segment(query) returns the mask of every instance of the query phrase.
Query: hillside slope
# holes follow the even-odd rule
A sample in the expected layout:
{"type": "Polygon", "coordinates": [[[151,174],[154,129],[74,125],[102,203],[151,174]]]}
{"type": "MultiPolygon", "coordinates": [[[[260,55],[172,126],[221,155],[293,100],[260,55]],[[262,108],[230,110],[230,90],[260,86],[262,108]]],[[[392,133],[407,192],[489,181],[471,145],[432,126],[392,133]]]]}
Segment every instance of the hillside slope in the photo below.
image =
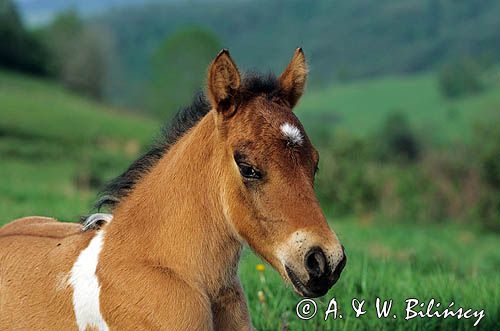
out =
{"type": "Polygon", "coordinates": [[[122,113],[69,93],[57,85],[50,82],[4,72],[0,72],[0,172],[2,179],[0,183],[0,224],[11,218],[34,214],[51,215],[69,220],[75,220],[90,210],[96,189],[106,180],[115,176],[135,158],[142,148],[150,142],[155,135],[158,125],[154,121],[136,116],[122,113]]]}
{"type": "Polygon", "coordinates": [[[467,54],[481,56],[487,53],[500,60],[500,19],[500,2],[492,0],[477,1],[429,0],[424,1],[408,0],[400,1],[382,0],[328,1],[273,0],[269,1],[198,1],[158,3],[113,10],[95,19],[96,23],[110,29],[116,37],[118,53],[123,56],[123,63],[131,78],[140,78],[147,75],[149,59],[159,42],[177,29],[189,25],[198,25],[215,31],[222,41],[224,47],[229,48],[237,61],[244,68],[250,68],[282,70],[296,46],[303,46],[312,66],[312,80],[316,83],[328,83],[337,77],[345,78],[395,73],[404,73],[428,70],[445,60],[467,54]]]}
{"type": "Polygon", "coordinates": [[[393,112],[399,112],[405,114],[413,127],[419,131],[421,135],[431,139],[435,142],[448,142],[452,140],[466,141],[477,122],[490,119],[498,121],[500,117],[500,79],[492,80],[491,85],[483,92],[451,100],[443,97],[439,92],[436,74],[423,74],[421,75],[393,76],[359,81],[351,83],[339,84],[306,93],[299,106],[298,111],[299,116],[309,128],[323,127],[334,130],[343,130],[361,136],[365,136],[373,133],[380,128],[387,115],[393,112]]]}

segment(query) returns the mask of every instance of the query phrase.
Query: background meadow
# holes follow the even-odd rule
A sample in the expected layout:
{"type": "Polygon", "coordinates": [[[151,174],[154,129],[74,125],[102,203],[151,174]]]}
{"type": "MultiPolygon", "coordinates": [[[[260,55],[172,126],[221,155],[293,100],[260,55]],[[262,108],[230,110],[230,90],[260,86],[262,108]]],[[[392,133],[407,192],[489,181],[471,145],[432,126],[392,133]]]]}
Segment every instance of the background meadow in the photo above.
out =
{"type": "Polygon", "coordinates": [[[344,319],[323,321],[321,314],[306,322],[295,316],[295,306],[300,299],[267,264],[262,272],[255,267],[263,262],[246,249],[239,270],[249,302],[253,323],[258,330],[343,330],[384,329],[419,330],[473,330],[473,320],[403,319],[405,298],[435,299],[445,305],[454,300],[456,306],[485,309],[486,316],[476,329],[500,330],[500,38],[500,5],[494,1],[326,1],[308,2],[254,1],[98,1],[0,1],[0,225],[18,217],[35,214],[53,216],[68,222],[90,212],[99,188],[129,165],[153,140],[162,124],[168,121],[178,108],[189,103],[194,91],[202,87],[206,66],[221,47],[229,48],[240,68],[282,71],[297,44],[304,46],[311,67],[310,84],[296,112],[322,155],[315,189],[331,224],[346,247],[348,262],[339,282],[317,305],[323,312],[332,296],[338,300],[344,319]],[[393,300],[398,319],[377,319],[373,309],[357,320],[349,306],[353,298],[365,299],[371,308],[376,297],[393,300]]]}

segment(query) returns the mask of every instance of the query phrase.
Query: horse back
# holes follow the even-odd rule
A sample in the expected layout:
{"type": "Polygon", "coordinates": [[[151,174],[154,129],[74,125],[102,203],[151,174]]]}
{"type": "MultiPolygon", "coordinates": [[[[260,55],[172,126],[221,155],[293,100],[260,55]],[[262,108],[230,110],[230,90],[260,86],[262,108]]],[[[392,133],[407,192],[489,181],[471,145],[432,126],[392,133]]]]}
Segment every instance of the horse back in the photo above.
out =
{"type": "Polygon", "coordinates": [[[8,236],[26,236],[37,237],[58,238],[62,238],[80,233],[81,225],[74,223],[70,223],[60,222],[55,219],[46,217],[36,216],[32,216],[19,219],[7,224],[0,229],[0,238],[8,236]]]}
{"type": "Polygon", "coordinates": [[[72,290],[68,280],[71,269],[80,252],[87,246],[94,235],[94,231],[82,232],[80,224],[60,222],[52,218],[38,217],[27,217],[11,222],[0,229],[0,330],[30,330],[36,325],[39,330],[69,330],[77,328],[75,322],[72,304],[72,290]],[[31,307],[25,310],[21,307],[31,307]]]}

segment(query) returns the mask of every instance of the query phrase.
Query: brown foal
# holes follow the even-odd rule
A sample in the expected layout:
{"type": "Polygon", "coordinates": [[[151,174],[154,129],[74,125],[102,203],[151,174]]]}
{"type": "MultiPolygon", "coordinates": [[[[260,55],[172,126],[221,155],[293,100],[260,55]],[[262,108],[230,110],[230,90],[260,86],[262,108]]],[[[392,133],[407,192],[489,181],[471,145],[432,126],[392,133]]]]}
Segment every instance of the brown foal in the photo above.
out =
{"type": "Polygon", "coordinates": [[[30,217],[14,221],[0,229],[0,330],[248,330],[252,328],[244,295],[237,274],[240,252],[244,243],[275,268],[300,296],[314,297],[324,295],[337,280],[345,263],[345,255],[336,235],[330,230],[314,193],[313,183],[318,161],[318,154],[292,110],[304,92],[308,68],[302,50],[298,48],[287,68],[279,77],[242,76],[227,51],[220,52],[208,69],[207,98],[202,96],[190,107],[180,113],[164,142],[157,145],[108,186],[100,204],[111,206],[112,214],[101,226],[83,232],[80,224],[62,223],[50,218],[30,217]]]}

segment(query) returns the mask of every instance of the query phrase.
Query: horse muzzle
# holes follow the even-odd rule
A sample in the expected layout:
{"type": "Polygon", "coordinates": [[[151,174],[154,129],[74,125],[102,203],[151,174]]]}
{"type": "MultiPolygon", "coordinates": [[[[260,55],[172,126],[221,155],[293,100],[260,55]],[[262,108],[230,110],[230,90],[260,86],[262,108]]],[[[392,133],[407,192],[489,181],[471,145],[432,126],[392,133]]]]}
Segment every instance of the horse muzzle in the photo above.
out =
{"type": "Polygon", "coordinates": [[[305,272],[296,272],[292,266],[285,265],[285,269],[288,277],[297,293],[304,297],[319,297],[325,295],[332,286],[337,282],[340,277],[340,275],[346,264],[347,259],[343,247],[342,248],[342,255],[340,259],[337,263],[333,263],[327,259],[325,252],[319,247],[312,247],[305,255],[302,268],[304,268],[305,272]]]}

